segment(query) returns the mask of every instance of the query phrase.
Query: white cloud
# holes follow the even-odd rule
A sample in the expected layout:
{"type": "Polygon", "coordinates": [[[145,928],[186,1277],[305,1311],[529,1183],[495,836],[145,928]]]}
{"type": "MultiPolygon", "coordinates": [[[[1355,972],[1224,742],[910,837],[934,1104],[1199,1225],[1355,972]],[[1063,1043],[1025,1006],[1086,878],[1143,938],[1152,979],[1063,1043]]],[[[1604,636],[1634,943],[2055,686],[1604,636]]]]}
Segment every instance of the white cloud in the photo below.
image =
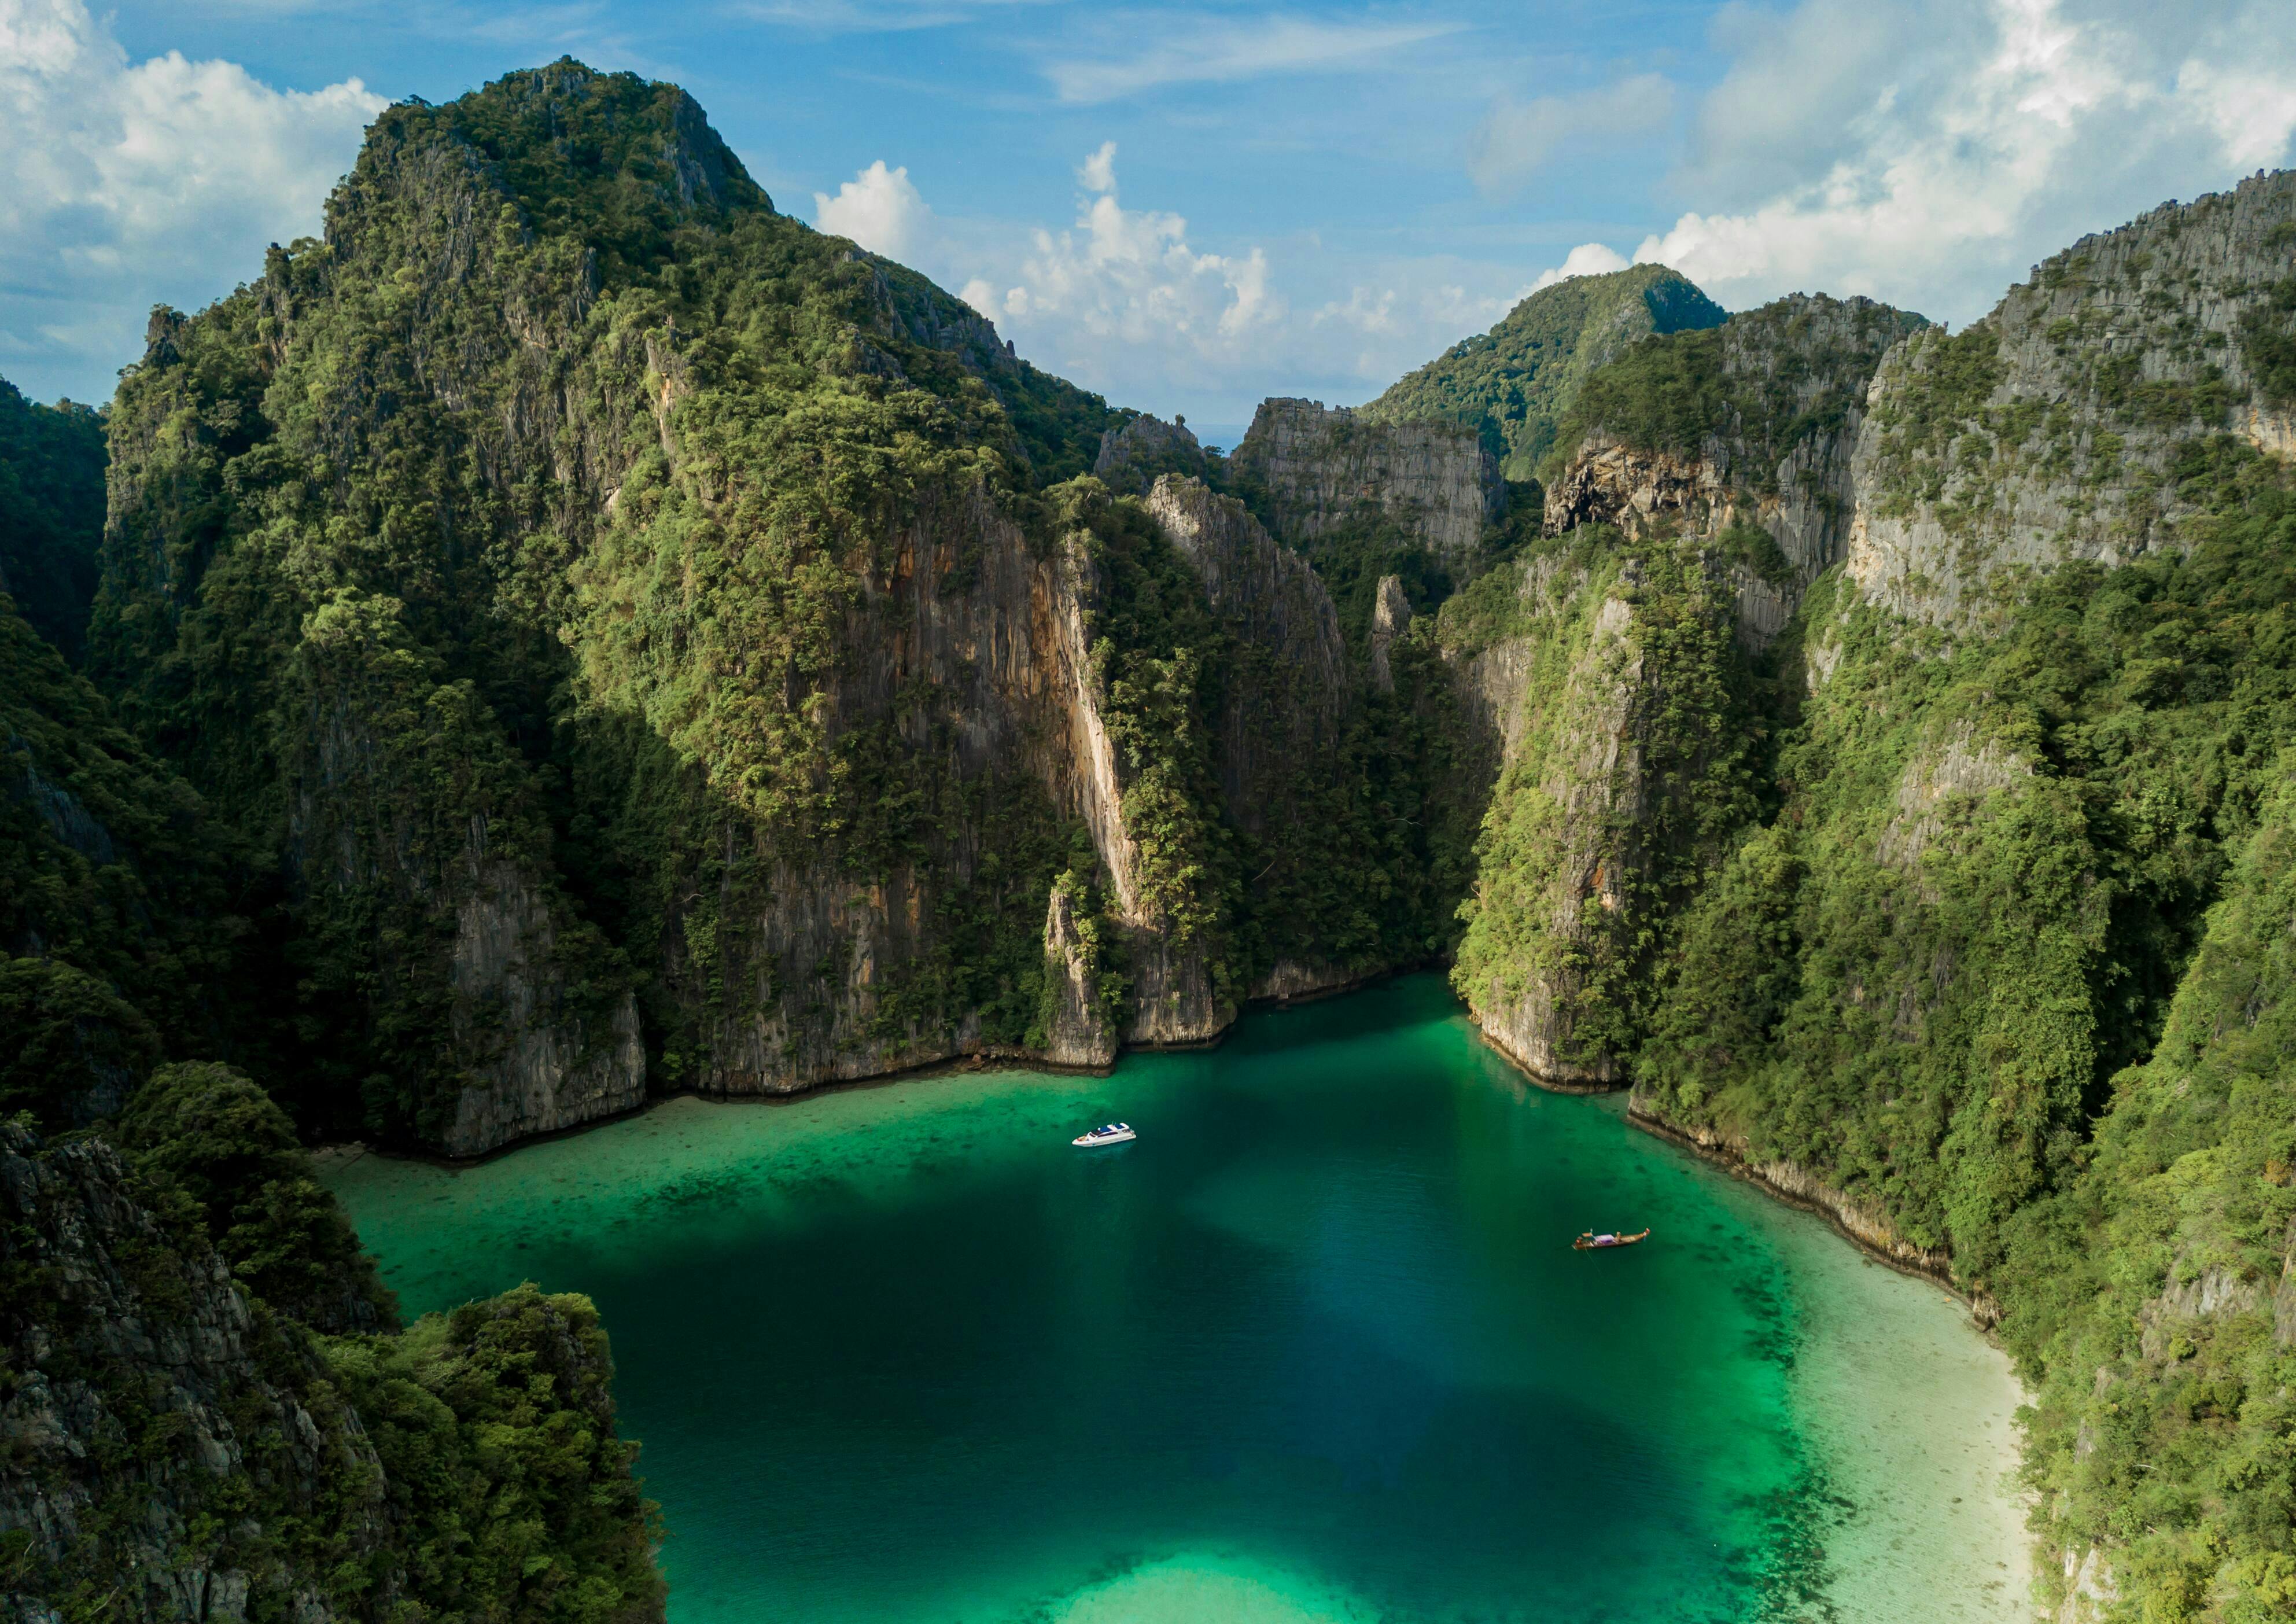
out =
{"type": "Polygon", "coordinates": [[[1628,268],[1631,261],[1600,242],[1587,242],[1573,248],[1560,266],[1542,272],[1525,291],[1533,292],[1563,281],[1581,276],[1604,275],[1628,268]]]}
{"type": "Polygon", "coordinates": [[[1374,70],[1398,49],[1459,31],[1460,23],[1337,23],[1280,15],[1241,21],[1212,17],[1178,18],[1168,12],[1144,12],[1116,19],[1108,47],[1095,56],[1049,60],[1043,70],[1062,101],[1085,103],[1105,102],[1169,84],[1231,82],[1286,73],[1374,70]]]}
{"type": "Polygon", "coordinates": [[[935,229],[931,213],[904,167],[890,169],[882,160],[877,160],[851,181],[843,183],[835,197],[815,192],[816,224],[825,233],[845,236],[868,250],[903,261],[930,240],[935,229]]]}
{"type": "Polygon", "coordinates": [[[201,306],[260,268],[263,246],[316,231],[325,195],[356,154],[364,127],[386,104],[355,78],[310,93],[275,91],[226,61],[191,62],[174,53],[136,64],[79,0],[0,0],[0,369],[32,394],[108,398],[114,369],[139,357],[145,313],[154,301],[201,306]]]}
{"type": "Polygon", "coordinates": [[[1918,29],[1900,29],[1905,15],[1857,0],[1809,0],[1782,22],[1746,25],[1748,50],[1776,49],[1786,61],[1754,59],[1728,74],[1703,109],[1701,140],[1683,178],[1706,185],[1736,169],[1767,175],[1804,130],[1821,161],[1737,210],[1687,213],[1643,241],[1633,257],[1674,265],[1728,305],[1745,305],[1799,288],[1873,294],[1958,321],[1981,314],[2028,266],[2088,231],[2111,227],[2160,201],[2230,183],[2244,169],[2286,160],[2296,122],[2296,8],[2279,1],[2115,12],[2095,0],[1952,0],[1923,7],[1918,29]],[[1801,123],[1814,105],[1833,122],[1822,140],[1801,123]],[[1782,75],[1804,87],[1798,108],[1782,75]]]}
{"type": "Polygon", "coordinates": [[[1114,168],[1115,145],[1108,142],[1085,160],[1078,174],[1085,190],[1072,230],[1037,230],[1000,308],[1020,327],[1050,327],[1071,341],[1078,336],[1128,344],[1173,343],[1210,357],[1232,349],[1235,339],[1279,318],[1284,307],[1269,291],[1267,260],[1258,246],[1239,256],[1197,252],[1188,243],[1185,219],[1175,213],[1126,209],[1119,200],[1114,168]]]}
{"type": "Polygon", "coordinates": [[[1519,185],[1545,166],[1562,147],[1587,143],[1608,144],[1661,128],[1671,118],[1674,91],[1669,82],[1657,74],[1644,74],[1603,87],[1567,95],[1540,97],[1521,103],[1504,94],[1495,102],[1469,143],[1469,171],[1485,191],[1502,191],[1519,185]]]}
{"type": "Polygon", "coordinates": [[[2226,157],[2237,167],[2261,167],[2279,161],[2289,152],[2292,131],[2296,131],[2296,76],[2284,69],[2276,72],[2245,62],[2229,67],[2191,59],[2180,66],[2176,84],[2176,97],[2196,110],[2222,142],[2226,157]]]}
{"type": "Polygon", "coordinates": [[[1113,141],[1107,141],[1085,160],[1077,172],[1078,180],[1088,191],[1095,193],[1112,193],[1115,188],[1113,162],[1117,145],[1113,141]]]}

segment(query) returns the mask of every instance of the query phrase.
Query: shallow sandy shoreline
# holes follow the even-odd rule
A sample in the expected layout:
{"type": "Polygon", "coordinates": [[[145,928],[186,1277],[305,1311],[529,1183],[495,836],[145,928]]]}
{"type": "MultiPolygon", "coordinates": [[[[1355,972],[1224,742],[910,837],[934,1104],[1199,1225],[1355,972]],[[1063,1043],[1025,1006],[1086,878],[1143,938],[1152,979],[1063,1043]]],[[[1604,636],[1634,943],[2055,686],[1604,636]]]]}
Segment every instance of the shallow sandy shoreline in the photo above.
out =
{"type": "Polygon", "coordinates": [[[2016,1481],[2022,1448],[2015,1415],[2028,1397],[2006,1355],[1956,1292],[1924,1271],[1877,1254],[1824,1213],[1662,1134],[1722,1187],[1732,1205],[1761,1207],[1796,1285],[1795,1405],[1831,1493],[1847,1503],[1824,1534],[1832,1579],[1825,1592],[1841,1624],[2020,1624],[2039,1618],[2031,1604],[2033,1547],[2026,1526],[2028,1504],[2016,1481]]]}

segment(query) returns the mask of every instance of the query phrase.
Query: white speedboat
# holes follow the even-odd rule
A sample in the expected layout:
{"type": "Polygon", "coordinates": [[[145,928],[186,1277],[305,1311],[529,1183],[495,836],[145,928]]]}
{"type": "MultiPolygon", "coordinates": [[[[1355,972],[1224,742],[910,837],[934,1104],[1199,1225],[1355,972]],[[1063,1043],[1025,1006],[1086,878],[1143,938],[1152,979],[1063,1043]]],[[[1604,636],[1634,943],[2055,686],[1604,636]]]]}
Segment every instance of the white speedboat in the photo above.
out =
{"type": "Polygon", "coordinates": [[[1072,1140],[1072,1144],[1078,1147],[1095,1147],[1134,1140],[1137,1136],[1128,1124],[1119,1122],[1103,1126],[1078,1136],[1072,1140]]]}

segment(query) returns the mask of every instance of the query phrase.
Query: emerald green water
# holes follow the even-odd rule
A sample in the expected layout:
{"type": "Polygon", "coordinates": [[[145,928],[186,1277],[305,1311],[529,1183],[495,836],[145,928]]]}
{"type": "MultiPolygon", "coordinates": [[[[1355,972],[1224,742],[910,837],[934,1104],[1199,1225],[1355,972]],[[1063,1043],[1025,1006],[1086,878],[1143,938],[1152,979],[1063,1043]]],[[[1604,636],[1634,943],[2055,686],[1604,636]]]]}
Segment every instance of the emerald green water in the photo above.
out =
{"type": "Polygon", "coordinates": [[[1625,1125],[1615,1103],[1541,1095],[1476,1042],[1439,980],[1417,978],[1341,1001],[1249,1019],[1215,1052],[1130,1058],[1105,1079],[1003,1073],[920,1079],[758,1105],[686,1102],[458,1172],[365,1155],[328,1173],[411,1314],[529,1280],[594,1297],[613,1338],[622,1420],[671,1532],[663,1552],[676,1624],[898,1620],[1726,1620],[1799,1617],[2003,1618],[2020,1580],[1997,1479],[2013,1390],[1940,1293],[1866,1265],[1831,1234],[1625,1125]],[[1572,1252],[1578,1229],[1649,1225],[1652,1242],[1615,1254],[1572,1252]],[[1118,1116],[1140,1128],[1137,1144],[1080,1152],[1071,1135],[1118,1116]]]}

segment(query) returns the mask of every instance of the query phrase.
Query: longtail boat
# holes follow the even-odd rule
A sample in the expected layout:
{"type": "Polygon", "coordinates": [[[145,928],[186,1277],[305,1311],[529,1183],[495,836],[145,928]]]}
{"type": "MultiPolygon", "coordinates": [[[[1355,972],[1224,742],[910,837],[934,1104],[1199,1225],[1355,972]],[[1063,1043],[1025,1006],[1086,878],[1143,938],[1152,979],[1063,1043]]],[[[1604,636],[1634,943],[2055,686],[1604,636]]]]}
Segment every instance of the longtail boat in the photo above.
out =
{"type": "Polygon", "coordinates": [[[1609,1233],[1598,1234],[1592,1231],[1585,1232],[1572,1241],[1573,1250],[1597,1250],[1636,1244],[1647,1238],[1651,1232],[1647,1227],[1638,1234],[1626,1234],[1609,1233]]]}

